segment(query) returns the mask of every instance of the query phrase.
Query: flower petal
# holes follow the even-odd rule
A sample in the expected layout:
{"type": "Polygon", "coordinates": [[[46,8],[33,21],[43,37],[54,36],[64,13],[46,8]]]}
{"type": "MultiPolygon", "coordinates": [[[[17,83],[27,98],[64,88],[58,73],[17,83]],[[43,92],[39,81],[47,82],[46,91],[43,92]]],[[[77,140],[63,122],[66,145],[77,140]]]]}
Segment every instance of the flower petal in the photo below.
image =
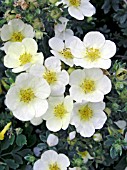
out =
{"type": "Polygon", "coordinates": [[[35,112],[34,108],[29,105],[21,103],[20,103],[17,109],[13,111],[13,115],[18,119],[22,121],[28,121],[34,118],[35,114],[35,112]]]}
{"type": "Polygon", "coordinates": [[[69,166],[70,164],[70,162],[67,156],[63,154],[59,154],[57,161],[60,165],[61,166],[61,170],[62,169],[69,166]]]}
{"type": "Polygon", "coordinates": [[[46,114],[46,112],[48,108],[48,104],[47,100],[38,99],[37,98],[35,103],[33,103],[33,108],[34,106],[35,112],[36,112],[35,117],[39,117],[43,115],[45,112],[46,114]]]}
{"type": "Polygon", "coordinates": [[[61,120],[54,117],[55,118],[48,119],[46,122],[46,127],[51,131],[55,132],[59,131],[62,127],[62,121],[61,120]]]}
{"type": "Polygon", "coordinates": [[[25,25],[23,21],[19,19],[12,19],[14,20],[10,20],[8,24],[9,25],[11,26],[14,32],[18,32],[22,31],[25,25]]]}
{"type": "Polygon", "coordinates": [[[81,4],[79,8],[84,16],[89,17],[91,17],[94,13],[95,15],[96,10],[94,6],[89,2],[83,1],[81,1],[81,4]]]}
{"type": "Polygon", "coordinates": [[[108,59],[114,56],[116,52],[116,47],[115,43],[109,40],[106,40],[105,44],[104,45],[101,50],[102,55],[104,59],[108,59]]]}
{"type": "Polygon", "coordinates": [[[97,31],[90,31],[92,32],[88,32],[85,36],[83,41],[85,46],[87,47],[91,47],[99,49],[99,48],[103,47],[103,46],[105,42],[105,37],[103,36],[104,35],[97,31]]]}
{"type": "Polygon", "coordinates": [[[105,76],[97,82],[97,88],[100,89],[101,92],[105,94],[108,94],[111,90],[111,86],[112,86],[111,84],[111,80],[106,76],[105,76]]]}
{"type": "Polygon", "coordinates": [[[68,9],[68,11],[70,15],[78,20],[83,20],[84,18],[84,17],[81,11],[79,11],[81,10],[72,6],[71,5],[68,9]]]}
{"type": "Polygon", "coordinates": [[[38,48],[37,44],[35,40],[31,38],[24,38],[22,42],[25,47],[25,51],[28,53],[32,54],[33,55],[37,53],[38,48]]]}
{"type": "Polygon", "coordinates": [[[54,37],[49,40],[49,45],[53,50],[61,52],[59,51],[62,51],[64,48],[64,44],[62,40],[58,38],[54,37]]]}
{"type": "Polygon", "coordinates": [[[27,24],[25,24],[24,29],[23,28],[22,33],[24,36],[25,37],[33,38],[35,34],[35,33],[32,26],[27,24]]]}
{"type": "Polygon", "coordinates": [[[12,28],[8,25],[7,24],[3,26],[1,30],[1,39],[4,41],[10,40],[13,32],[12,28]]]}
{"type": "Polygon", "coordinates": [[[50,70],[53,70],[59,72],[57,71],[61,71],[61,63],[59,59],[55,57],[50,57],[46,59],[45,62],[45,67],[50,70]]]}

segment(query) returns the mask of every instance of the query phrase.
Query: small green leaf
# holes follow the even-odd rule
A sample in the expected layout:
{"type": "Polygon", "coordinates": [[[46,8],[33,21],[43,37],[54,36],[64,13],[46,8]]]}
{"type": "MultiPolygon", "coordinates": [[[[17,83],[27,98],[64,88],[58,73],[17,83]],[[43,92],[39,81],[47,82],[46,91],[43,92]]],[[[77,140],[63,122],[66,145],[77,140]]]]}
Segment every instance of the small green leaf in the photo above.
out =
{"type": "Polygon", "coordinates": [[[19,134],[21,135],[18,135],[16,139],[16,143],[18,146],[22,146],[26,144],[27,144],[27,140],[25,135],[19,134]]]}
{"type": "Polygon", "coordinates": [[[9,167],[13,169],[16,169],[20,166],[18,164],[13,161],[15,160],[7,159],[5,161],[9,167]]]}

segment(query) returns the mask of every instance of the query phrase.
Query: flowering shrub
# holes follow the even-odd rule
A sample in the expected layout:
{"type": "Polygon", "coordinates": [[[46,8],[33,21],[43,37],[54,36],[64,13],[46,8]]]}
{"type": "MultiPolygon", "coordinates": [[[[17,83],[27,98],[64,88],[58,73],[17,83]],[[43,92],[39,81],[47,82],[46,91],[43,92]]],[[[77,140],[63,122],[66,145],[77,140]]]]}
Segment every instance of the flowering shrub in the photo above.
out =
{"type": "Polygon", "coordinates": [[[97,2],[93,0],[6,0],[0,2],[1,19],[0,22],[1,29],[0,30],[0,53],[1,57],[0,62],[0,74],[1,78],[0,85],[0,105],[1,109],[0,118],[0,170],[7,170],[11,169],[22,170],[101,170],[105,169],[127,170],[127,72],[126,68],[127,44],[127,31],[126,27],[127,23],[127,2],[123,0],[112,1],[108,0],[101,0],[97,2]]]}

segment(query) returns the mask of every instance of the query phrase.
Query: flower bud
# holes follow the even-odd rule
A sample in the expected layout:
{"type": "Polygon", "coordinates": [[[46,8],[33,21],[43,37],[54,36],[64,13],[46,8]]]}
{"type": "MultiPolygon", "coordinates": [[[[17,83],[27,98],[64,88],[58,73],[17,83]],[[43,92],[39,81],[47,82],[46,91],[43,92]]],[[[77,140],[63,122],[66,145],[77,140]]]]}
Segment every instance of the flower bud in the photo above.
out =
{"type": "Polygon", "coordinates": [[[72,140],[74,139],[76,135],[76,131],[73,131],[69,133],[69,139],[72,140]]]}
{"type": "Polygon", "coordinates": [[[102,135],[99,133],[97,133],[93,135],[93,140],[97,142],[103,141],[102,140],[102,135]]]}
{"type": "Polygon", "coordinates": [[[58,8],[56,8],[52,10],[50,16],[54,19],[58,19],[61,15],[61,10],[58,8]]]}
{"type": "Polygon", "coordinates": [[[49,0],[50,3],[54,4],[59,0],[49,0]]]}
{"type": "Polygon", "coordinates": [[[116,76],[118,80],[125,80],[127,77],[127,70],[123,68],[119,68],[116,72],[116,76]]]}
{"type": "Polygon", "coordinates": [[[59,140],[58,137],[53,134],[50,134],[47,139],[47,143],[50,147],[55,146],[57,145],[59,140]]]}
{"type": "Polygon", "coordinates": [[[43,37],[43,32],[39,31],[36,31],[35,34],[36,39],[42,39],[43,37]]]}

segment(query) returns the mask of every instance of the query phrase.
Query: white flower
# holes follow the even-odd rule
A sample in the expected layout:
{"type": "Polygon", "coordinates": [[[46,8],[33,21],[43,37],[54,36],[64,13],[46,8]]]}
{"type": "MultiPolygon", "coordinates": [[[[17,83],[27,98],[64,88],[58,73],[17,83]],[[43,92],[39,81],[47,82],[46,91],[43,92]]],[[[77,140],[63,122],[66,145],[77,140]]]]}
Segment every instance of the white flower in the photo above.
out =
{"type": "Polygon", "coordinates": [[[40,125],[43,121],[42,116],[38,117],[34,117],[30,120],[31,124],[34,124],[32,125],[36,126],[40,125]]]}
{"type": "Polygon", "coordinates": [[[83,20],[84,18],[84,16],[89,17],[91,17],[94,13],[95,15],[95,11],[96,11],[94,6],[88,1],[90,0],[62,0],[62,2],[68,6],[68,11],[70,15],[78,20],[83,20]]]}
{"type": "Polygon", "coordinates": [[[58,23],[56,24],[54,29],[55,33],[55,37],[60,38],[60,39],[65,40],[73,36],[74,34],[72,30],[70,29],[66,29],[67,23],[69,20],[68,19],[64,17],[60,17],[59,20],[61,23],[58,23]]]}
{"type": "Polygon", "coordinates": [[[71,73],[70,78],[69,84],[71,85],[70,91],[70,95],[74,100],[78,102],[82,102],[82,100],[94,102],[98,102],[103,100],[105,94],[109,93],[111,89],[111,82],[109,78],[103,74],[102,70],[100,69],[92,68],[94,69],[82,69],[84,70],[79,69],[75,70],[71,73]]]}
{"type": "Polygon", "coordinates": [[[86,102],[83,101],[82,103],[74,103],[74,106],[71,118],[70,124],[74,125],[76,129],[77,132],[80,133],[81,136],[86,137],[90,137],[95,133],[95,129],[101,129],[103,126],[107,118],[104,112],[103,111],[105,107],[105,103],[101,102],[96,103],[86,102]]]}
{"type": "Polygon", "coordinates": [[[76,135],[76,131],[73,131],[69,133],[69,139],[72,140],[74,139],[76,135]]]}
{"type": "Polygon", "coordinates": [[[55,146],[57,145],[59,141],[58,137],[53,134],[50,134],[47,139],[47,143],[50,147],[55,146]]]}
{"type": "Polygon", "coordinates": [[[32,65],[36,63],[43,63],[44,57],[42,53],[37,53],[38,48],[37,44],[35,40],[31,38],[26,38],[21,42],[16,42],[10,45],[7,51],[7,53],[5,57],[4,58],[4,65],[8,68],[13,68],[12,71],[16,73],[18,73],[26,70],[32,66],[30,65],[32,65]]]}
{"type": "Polygon", "coordinates": [[[48,103],[46,99],[50,94],[50,87],[47,82],[43,79],[37,78],[27,73],[21,73],[21,74],[17,76],[15,83],[13,86],[11,86],[7,93],[5,101],[6,106],[12,111],[14,116],[18,119],[23,121],[27,121],[31,120],[35,117],[39,117],[41,116],[47,111],[48,107],[48,103]]]}
{"type": "Polygon", "coordinates": [[[3,25],[2,29],[1,30],[1,38],[3,41],[7,41],[9,42],[5,43],[4,48],[5,52],[7,50],[9,45],[13,42],[21,42],[24,38],[28,37],[29,38],[33,38],[35,34],[35,33],[32,26],[28,24],[25,24],[22,20],[18,19],[12,19],[14,20],[10,20],[8,23],[8,24],[3,25]]]}
{"type": "Polygon", "coordinates": [[[59,96],[63,94],[64,94],[65,90],[65,86],[69,83],[69,76],[67,72],[68,71],[62,70],[61,72],[61,63],[59,59],[55,57],[50,57],[45,60],[45,66],[44,66],[41,64],[37,64],[32,66],[29,72],[33,75],[41,78],[42,77],[47,81],[51,88],[51,95],[54,96],[59,96]]]}
{"type": "Polygon", "coordinates": [[[68,158],[65,154],[59,154],[56,152],[52,150],[47,150],[49,151],[46,151],[42,154],[41,159],[40,159],[34,163],[33,170],[67,170],[67,168],[70,164],[70,162],[68,158]]]}
{"type": "Polygon", "coordinates": [[[98,142],[102,141],[102,135],[99,133],[97,133],[93,135],[93,137],[94,141],[98,142]]]}
{"type": "Polygon", "coordinates": [[[115,43],[109,40],[105,40],[105,38],[102,33],[95,31],[93,31],[86,34],[83,40],[83,43],[82,41],[78,39],[72,42],[70,47],[71,49],[72,54],[75,56],[74,63],[76,66],[80,66],[84,68],[100,68],[107,69],[111,66],[111,62],[110,58],[114,56],[116,52],[116,47],[115,43]]]}
{"type": "Polygon", "coordinates": [[[50,97],[48,101],[49,103],[49,107],[47,111],[43,116],[43,119],[46,120],[46,125],[49,130],[55,132],[59,131],[61,129],[66,130],[68,128],[70,121],[71,114],[73,107],[73,101],[71,97],[70,96],[66,96],[64,99],[64,96],[60,96],[62,97],[50,97]]]}
{"type": "Polygon", "coordinates": [[[73,60],[74,56],[72,54],[70,50],[70,46],[71,42],[78,39],[78,38],[74,36],[72,37],[67,39],[66,38],[65,43],[62,39],[54,37],[49,40],[49,45],[52,49],[51,52],[54,56],[58,58],[66,64],[72,67],[74,64],[73,60]]]}
{"type": "Polygon", "coordinates": [[[84,152],[79,152],[79,155],[81,155],[83,159],[83,162],[86,164],[87,163],[89,159],[93,159],[93,157],[91,157],[88,151],[82,151],[84,152]]]}

